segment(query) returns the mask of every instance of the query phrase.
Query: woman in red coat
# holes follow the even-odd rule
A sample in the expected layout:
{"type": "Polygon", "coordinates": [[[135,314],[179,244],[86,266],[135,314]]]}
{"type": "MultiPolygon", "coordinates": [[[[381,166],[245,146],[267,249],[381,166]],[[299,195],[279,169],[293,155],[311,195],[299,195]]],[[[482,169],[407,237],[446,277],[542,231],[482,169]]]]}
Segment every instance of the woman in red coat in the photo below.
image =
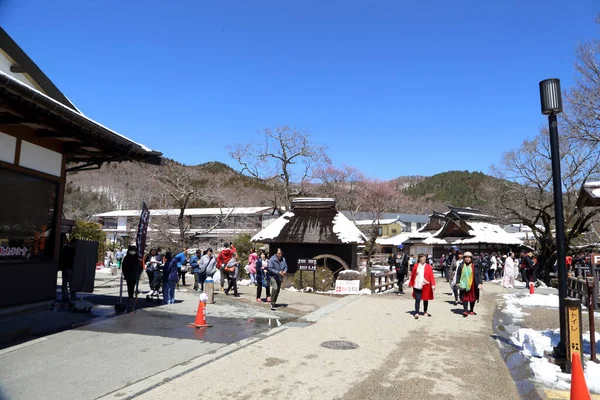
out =
{"type": "Polygon", "coordinates": [[[434,299],[435,281],[433,273],[433,269],[430,265],[426,263],[426,255],[422,253],[418,255],[418,263],[414,265],[408,287],[413,287],[413,297],[415,300],[415,307],[414,318],[418,320],[421,300],[423,300],[424,308],[424,315],[430,317],[432,316],[428,313],[428,301],[434,299]]]}

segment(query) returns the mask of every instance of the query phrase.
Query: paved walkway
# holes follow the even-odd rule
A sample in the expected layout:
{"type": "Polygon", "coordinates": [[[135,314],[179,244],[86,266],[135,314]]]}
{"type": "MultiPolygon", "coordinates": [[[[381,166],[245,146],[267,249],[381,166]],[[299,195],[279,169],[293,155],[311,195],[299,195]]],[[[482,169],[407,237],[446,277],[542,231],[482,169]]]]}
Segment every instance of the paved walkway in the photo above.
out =
{"type": "MultiPolygon", "coordinates": [[[[409,313],[414,304],[409,294],[402,296],[379,295],[344,298],[305,317],[299,322],[283,325],[261,340],[250,343],[233,352],[226,353],[209,363],[196,359],[197,368],[174,379],[151,378],[137,383],[137,389],[147,391],[138,398],[146,400],[172,398],[284,399],[289,398],[350,399],[376,398],[381,399],[520,399],[516,387],[492,337],[492,316],[496,306],[498,288],[494,285],[487,285],[481,303],[476,306],[477,316],[465,318],[455,312],[461,309],[449,303],[448,286],[444,281],[429,308],[434,317],[415,320],[409,313]],[[350,350],[334,350],[323,347],[322,342],[340,339],[357,344],[358,348],[350,350]]],[[[114,392],[114,398],[123,398],[135,392],[114,392]]],[[[287,300],[284,292],[282,301],[287,300]]]]}

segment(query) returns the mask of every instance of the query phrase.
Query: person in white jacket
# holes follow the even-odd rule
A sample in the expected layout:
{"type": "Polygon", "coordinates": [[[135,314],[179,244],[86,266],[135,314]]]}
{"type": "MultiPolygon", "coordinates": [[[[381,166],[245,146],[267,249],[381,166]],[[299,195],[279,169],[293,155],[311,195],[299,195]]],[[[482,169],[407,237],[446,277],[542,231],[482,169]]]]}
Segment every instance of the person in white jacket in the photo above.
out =
{"type": "Polygon", "coordinates": [[[515,284],[515,279],[518,273],[518,267],[514,260],[514,252],[509,252],[505,262],[504,272],[501,285],[506,288],[514,288],[515,284]]]}
{"type": "Polygon", "coordinates": [[[496,253],[492,253],[490,260],[490,267],[488,271],[488,277],[489,281],[493,281],[495,278],[496,271],[498,267],[498,261],[496,253]]]}

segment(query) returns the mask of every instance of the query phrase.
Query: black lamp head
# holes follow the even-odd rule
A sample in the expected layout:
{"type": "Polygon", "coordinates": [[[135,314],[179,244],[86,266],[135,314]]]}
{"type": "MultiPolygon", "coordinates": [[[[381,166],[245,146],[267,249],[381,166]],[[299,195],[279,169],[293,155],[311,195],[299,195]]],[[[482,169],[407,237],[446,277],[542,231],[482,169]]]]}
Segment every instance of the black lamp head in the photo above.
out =
{"type": "Polygon", "coordinates": [[[543,80],[539,83],[540,91],[540,95],[542,114],[547,115],[553,115],[561,113],[563,111],[562,104],[561,92],[560,87],[560,80],[555,78],[543,80]]]}

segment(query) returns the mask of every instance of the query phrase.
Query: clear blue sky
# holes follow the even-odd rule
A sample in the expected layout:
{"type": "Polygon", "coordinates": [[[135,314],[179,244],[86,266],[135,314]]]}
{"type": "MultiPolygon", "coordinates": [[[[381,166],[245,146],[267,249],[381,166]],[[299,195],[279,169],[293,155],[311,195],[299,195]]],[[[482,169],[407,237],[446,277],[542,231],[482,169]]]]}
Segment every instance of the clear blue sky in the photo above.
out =
{"type": "Polygon", "coordinates": [[[534,136],[545,121],[539,110],[538,81],[550,77],[561,77],[564,87],[574,80],[574,51],[577,43],[600,36],[600,28],[593,23],[600,6],[597,0],[407,1],[220,1],[36,0],[0,0],[0,23],[69,98],[87,115],[135,140],[189,165],[218,159],[233,166],[224,145],[254,141],[262,128],[286,124],[311,131],[315,140],[328,146],[333,163],[354,165],[370,176],[387,179],[402,175],[430,175],[452,169],[488,171],[489,165],[498,162],[503,152],[519,146],[525,138],[534,136]]]}

